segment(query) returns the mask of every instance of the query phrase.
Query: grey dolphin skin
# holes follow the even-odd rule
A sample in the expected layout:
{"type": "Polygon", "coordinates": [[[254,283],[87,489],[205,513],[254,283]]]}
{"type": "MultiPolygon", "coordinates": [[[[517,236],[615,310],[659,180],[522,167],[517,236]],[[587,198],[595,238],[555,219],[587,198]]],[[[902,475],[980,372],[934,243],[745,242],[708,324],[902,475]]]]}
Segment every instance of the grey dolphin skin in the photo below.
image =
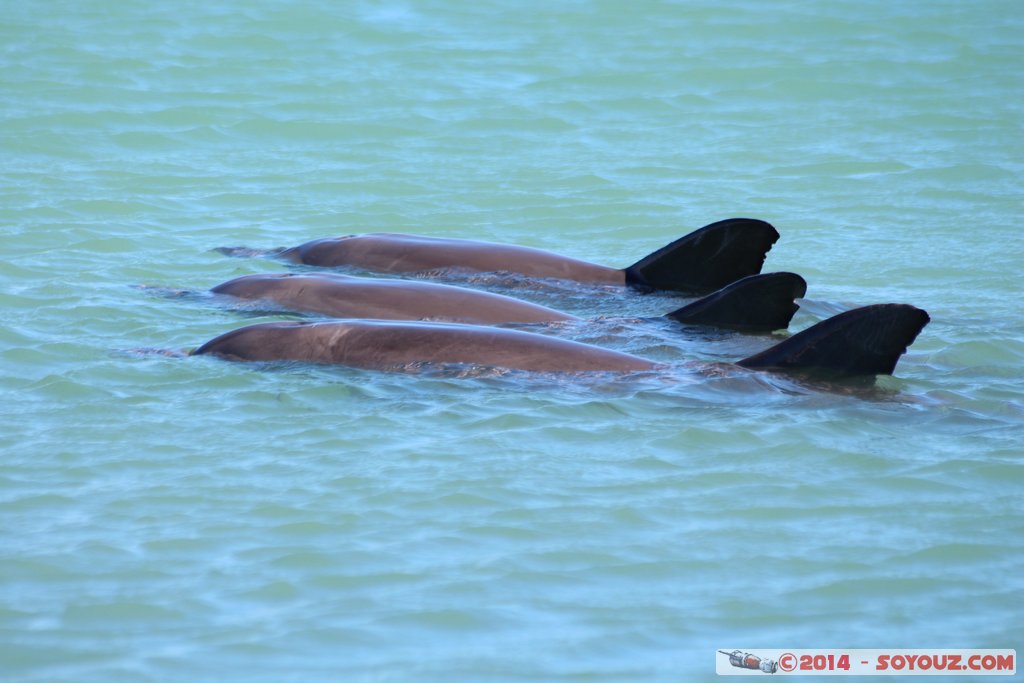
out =
{"type": "MultiPolygon", "coordinates": [[[[780,235],[767,221],[744,218],[732,218],[705,226],[665,246],[626,268],[619,269],[587,262],[528,247],[477,241],[388,233],[375,233],[320,239],[279,251],[280,257],[293,262],[318,267],[353,266],[383,273],[408,273],[444,270],[515,273],[531,277],[565,279],[579,282],[629,286],[645,290],[662,290],[704,293],[716,290],[746,276],[760,272],[767,253],[780,235]]],[[[233,249],[223,249],[224,253],[235,253],[233,249]]]]}
{"type": "MultiPolygon", "coordinates": [[[[482,324],[549,322],[576,319],[569,314],[509,297],[481,291],[422,281],[356,277],[329,273],[277,273],[242,276],[212,288],[212,293],[250,300],[265,301],[291,311],[314,313],[339,318],[358,318],[392,320],[427,320],[482,324]]],[[[769,331],[786,328],[799,307],[793,300],[805,295],[807,286],[802,277],[792,273],[772,273],[749,276],[664,316],[685,324],[724,327],[749,331],[769,331]]]]}
{"type": "Polygon", "coordinates": [[[575,319],[571,315],[514,298],[460,287],[423,281],[357,277],[331,273],[276,273],[243,276],[212,287],[211,292],[247,300],[264,301],[290,311],[319,314],[337,318],[359,318],[389,320],[428,320],[485,324],[550,322],[575,319]]]}
{"type": "Polygon", "coordinates": [[[549,336],[501,328],[447,323],[423,323],[355,320],[332,322],[271,322],[240,328],[216,338],[194,351],[195,355],[214,354],[233,360],[264,361],[286,360],[338,364],[362,368],[384,369],[417,363],[458,364],[489,366],[542,372],[633,371],[654,368],[653,363],[634,356],[549,336]]]}
{"type": "MultiPolygon", "coordinates": [[[[418,323],[362,320],[329,322],[271,322],[240,328],[215,338],[194,351],[193,355],[213,354],[234,361],[293,361],[334,364],[371,369],[393,369],[411,364],[465,364],[531,371],[565,373],[595,371],[627,372],[659,369],[661,365],[639,357],[549,336],[501,328],[443,323],[418,323]]],[[[843,377],[893,373],[897,361],[929,321],[927,312],[905,304],[881,304],[854,309],[827,319],[758,354],[736,362],[745,368],[821,372],[843,377]]]]}

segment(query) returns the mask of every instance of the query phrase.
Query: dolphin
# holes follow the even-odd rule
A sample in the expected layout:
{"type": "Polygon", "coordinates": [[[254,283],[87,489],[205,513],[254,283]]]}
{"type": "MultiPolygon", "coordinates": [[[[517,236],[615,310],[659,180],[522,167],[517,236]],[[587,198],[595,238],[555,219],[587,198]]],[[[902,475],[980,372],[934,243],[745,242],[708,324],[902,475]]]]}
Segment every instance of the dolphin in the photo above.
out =
{"type": "Polygon", "coordinates": [[[659,249],[626,268],[619,269],[580,260],[529,247],[478,241],[392,233],[370,233],[314,240],[294,247],[264,252],[243,248],[220,248],[220,252],[232,255],[273,254],[295,263],[319,267],[351,266],[384,273],[435,273],[445,271],[512,273],[537,278],[563,279],[585,283],[628,286],[642,290],[662,290],[701,293],[711,292],[746,276],[760,272],[768,252],[779,237],[777,230],[767,222],[748,218],[732,218],[707,225],[659,249]]]}
{"type": "MultiPolygon", "coordinates": [[[[414,364],[461,364],[550,373],[605,372],[632,372],[661,369],[665,366],[637,356],[564,339],[504,328],[444,323],[351,320],[330,322],[269,322],[236,329],[201,345],[191,355],[213,355],[236,361],[293,361],[340,365],[370,369],[399,369],[414,364]]],[[[789,371],[815,371],[836,376],[892,374],[899,359],[930,319],[925,311],[906,304],[877,304],[846,311],[823,321],[755,355],[735,362],[744,368],[789,371]]]]}
{"type": "MultiPolygon", "coordinates": [[[[213,287],[212,293],[250,300],[268,301],[287,310],[333,317],[396,320],[427,320],[482,324],[551,322],[578,319],[573,316],[553,309],[506,296],[454,286],[421,281],[358,277],[329,273],[274,273],[242,276],[213,287]]],[[[703,325],[764,332],[786,328],[799,307],[793,300],[806,294],[807,284],[799,275],[784,272],[749,276],[663,316],[688,325],[703,325]]]]}

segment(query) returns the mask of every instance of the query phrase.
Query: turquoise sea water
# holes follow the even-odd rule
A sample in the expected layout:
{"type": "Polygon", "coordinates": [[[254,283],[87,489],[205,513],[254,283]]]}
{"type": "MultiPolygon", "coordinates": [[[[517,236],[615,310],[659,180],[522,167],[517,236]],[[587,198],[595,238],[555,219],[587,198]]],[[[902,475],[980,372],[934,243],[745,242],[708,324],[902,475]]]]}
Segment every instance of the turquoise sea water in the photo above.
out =
{"type": "MultiPolygon", "coordinates": [[[[481,2],[15,2],[0,3],[0,303],[0,388],[0,681],[318,681],[713,680],[716,648],[1017,647],[1024,645],[1024,320],[1021,289],[1024,152],[1024,13],[1017,1],[481,2]],[[514,294],[600,320],[543,330],[671,362],[679,371],[631,380],[391,374],[308,367],[263,369],[206,358],[173,358],[138,349],[190,350],[219,333],[266,317],[166,290],[201,291],[237,275],[287,269],[275,260],[226,258],[219,246],[275,247],[331,235],[381,230],[515,242],[621,267],[702,224],[737,214],[769,219],[783,234],[765,268],[801,272],[811,284],[793,331],[857,304],[900,300],[924,307],[933,319],[890,377],[872,391],[829,391],[720,365],[768,346],[770,338],[688,333],[647,319],[681,304],[675,296],[547,286],[513,288],[514,294]]],[[[509,293],[483,277],[467,284],[509,293]]]]}

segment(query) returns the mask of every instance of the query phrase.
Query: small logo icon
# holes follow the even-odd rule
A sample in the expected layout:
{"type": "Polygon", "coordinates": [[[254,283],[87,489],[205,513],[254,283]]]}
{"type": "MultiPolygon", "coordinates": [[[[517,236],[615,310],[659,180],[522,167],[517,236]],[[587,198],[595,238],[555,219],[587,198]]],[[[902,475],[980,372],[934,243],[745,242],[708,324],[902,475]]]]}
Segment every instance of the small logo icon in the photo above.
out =
{"type": "Polygon", "coordinates": [[[797,659],[795,655],[789,652],[786,652],[779,657],[778,662],[778,666],[785,672],[791,672],[797,669],[797,659]]]}
{"type": "Polygon", "coordinates": [[[776,673],[778,666],[777,662],[768,658],[763,658],[737,650],[730,652],[719,650],[719,653],[724,654],[729,657],[729,662],[733,667],[755,670],[759,670],[765,673],[772,674],[776,673]]]}

